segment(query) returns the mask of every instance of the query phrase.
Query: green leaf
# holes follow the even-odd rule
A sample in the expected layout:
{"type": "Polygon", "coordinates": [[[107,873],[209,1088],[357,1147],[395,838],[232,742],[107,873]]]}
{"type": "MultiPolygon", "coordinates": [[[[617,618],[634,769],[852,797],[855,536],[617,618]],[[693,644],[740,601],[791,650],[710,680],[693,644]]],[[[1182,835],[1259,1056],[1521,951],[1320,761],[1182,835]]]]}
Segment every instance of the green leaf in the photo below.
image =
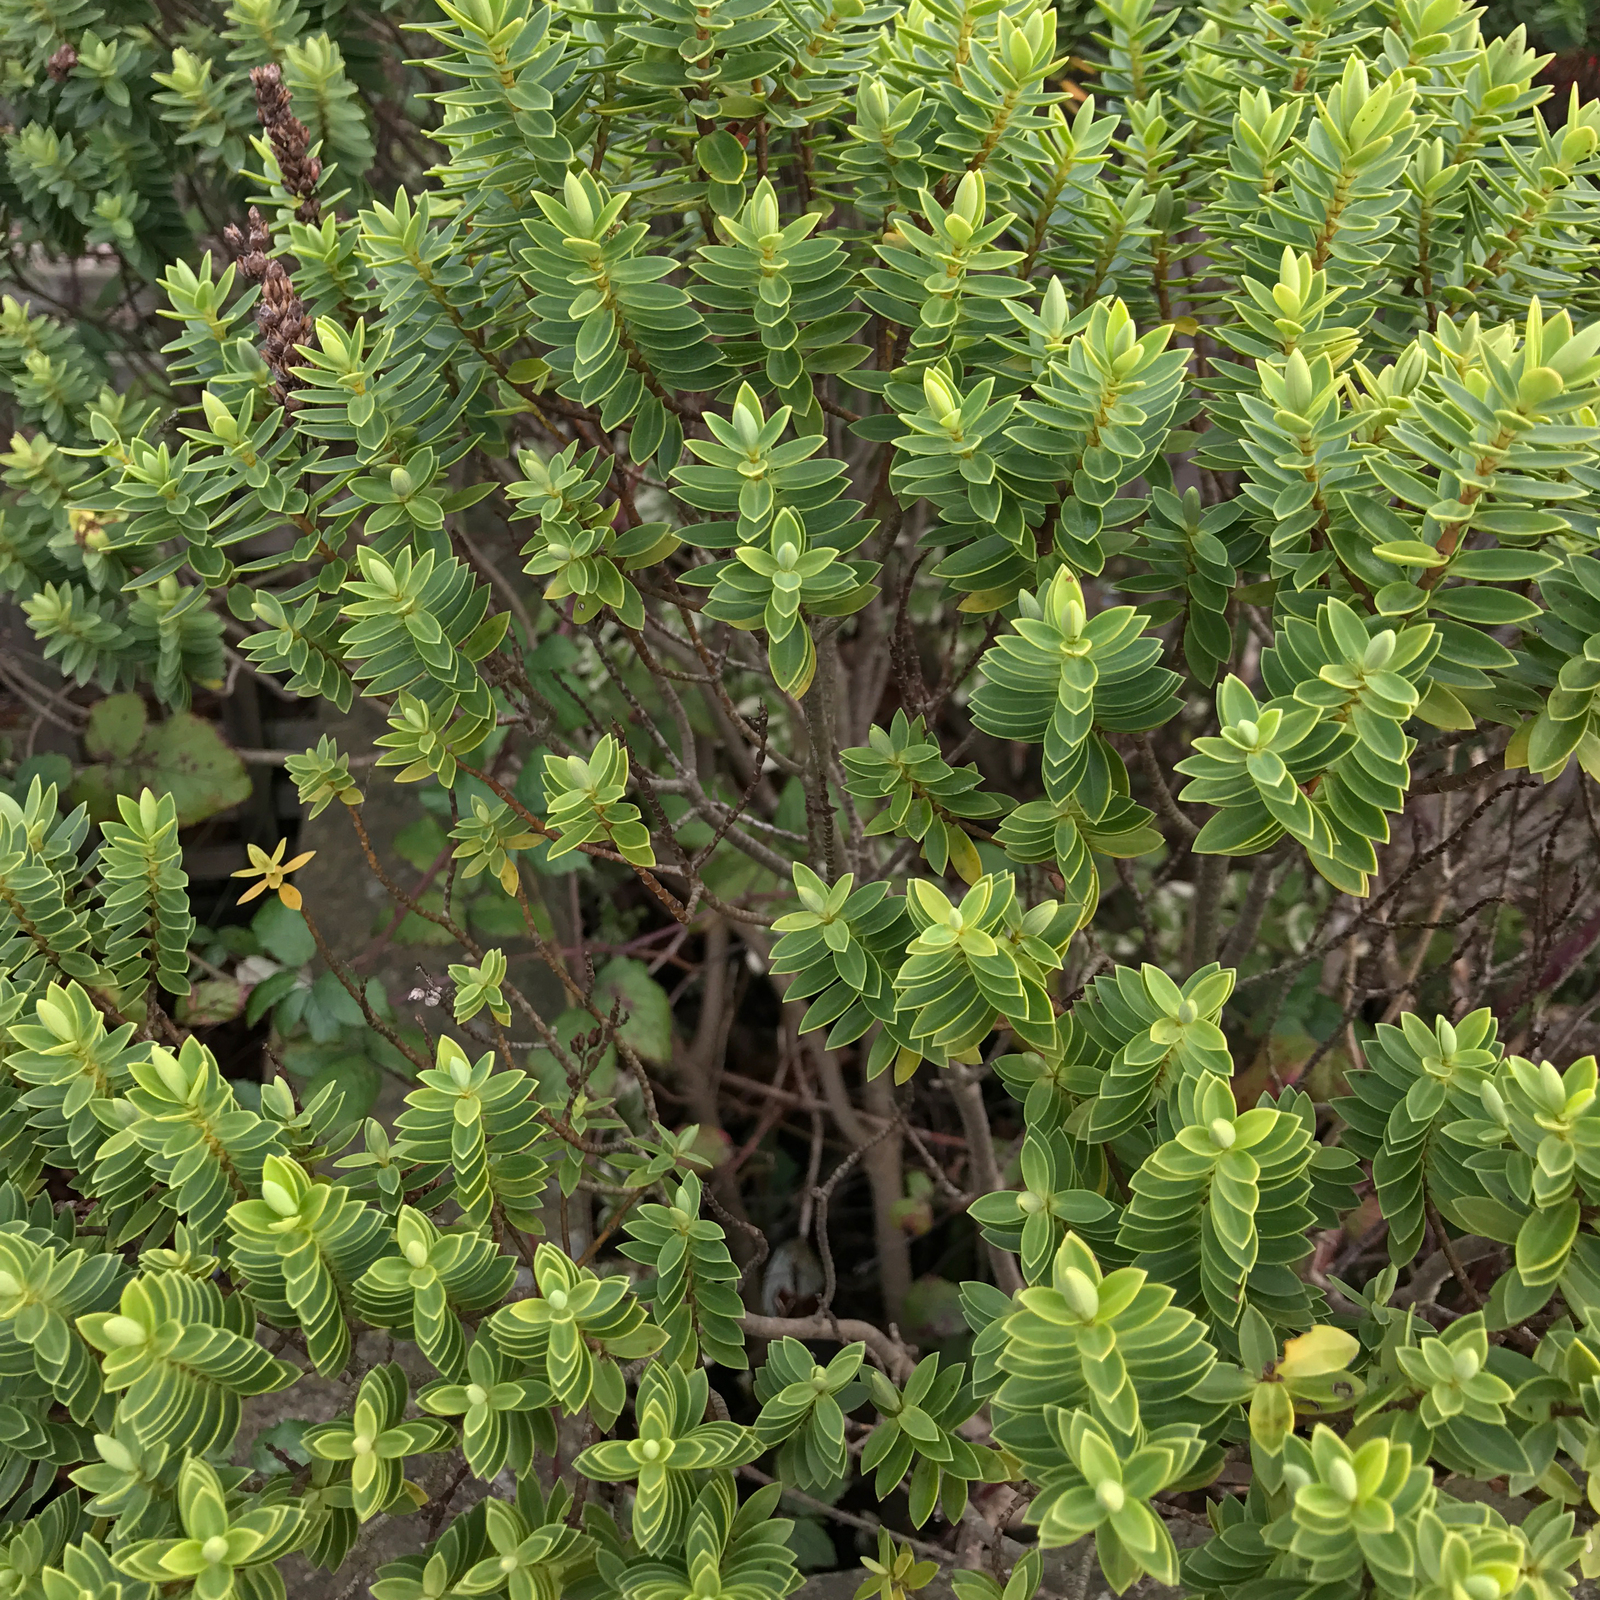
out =
{"type": "Polygon", "coordinates": [[[190,712],[179,712],[160,724],[147,725],[137,696],[116,696],[95,708],[101,713],[98,726],[91,722],[92,739],[86,735],[86,746],[102,760],[81,771],[73,789],[74,798],[85,802],[94,821],[115,819],[117,795],[135,796],[145,789],[174,796],[180,826],[190,826],[242,802],[253,790],[243,762],[211,725],[190,712]]]}
{"type": "Polygon", "coordinates": [[[1452,692],[1437,680],[1432,680],[1417,706],[1415,715],[1435,727],[1448,730],[1470,730],[1476,726],[1476,720],[1472,714],[1452,692]]]}
{"type": "Polygon", "coordinates": [[[666,991],[650,975],[644,964],[634,959],[618,957],[609,962],[597,973],[593,1003],[602,1016],[609,1016],[613,1004],[619,1004],[626,1017],[619,1031],[623,1039],[645,1060],[664,1064],[672,1058],[672,1014],[666,991]]]}
{"type": "Polygon", "coordinates": [[[283,904],[275,897],[268,897],[251,920],[251,928],[264,951],[285,966],[297,968],[309,962],[316,955],[316,945],[302,913],[283,904]]]}
{"type": "Polygon", "coordinates": [[[1576,1237],[1581,1214],[1580,1202],[1574,1197],[1548,1209],[1531,1213],[1523,1223],[1517,1235],[1515,1252],[1517,1269],[1524,1283],[1536,1287],[1552,1281],[1559,1276],[1576,1237]]]}
{"type": "Polygon", "coordinates": [[[306,1085],[305,1098],[310,1101],[329,1088],[342,1097],[342,1110],[347,1116],[359,1117],[370,1111],[376,1103],[384,1081],[384,1072],[377,1063],[363,1053],[347,1052],[323,1066],[313,1074],[306,1085]]]}
{"type": "Polygon", "coordinates": [[[289,967],[270,975],[252,987],[246,1001],[245,1012],[246,1020],[252,1027],[275,1005],[297,986],[299,973],[289,967]]]}
{"type": "Polygon", "coordinates": [[[246,999],[239,983],[234,978],[205,979],[192,987],[190,994],[179,999],[174,1014],[176,1020],[187,1027],[203,1027],[231,1020],[245,1009],[246,999]]]}
{"type": "Polygon", "coordinates": [[[1419,540],[1409,539],[1382,543],[1372,547],[1372,553],[1387,562],[1397,565],[1437,567],[1447,564],[1448,558],[1432,547],[1419,540]]]}
{"type": "Polygon", "coordinates": [[[131,757],[145,734],[148,716],[143,699],[137,694],[125,693],[107,697],[91,708],[89,721],[84,733],[85,748],[92,757],[102,761],[122,761],[131,757]]]}
{"type": "Polygon", "coordinates": [[[734,183],[742,179],[746,169],[747,159],[744,147],[734,135],[726,131],[720,130],[700,138],[696,145],[696,158],[702,170],[711,178],[719,182],[734,183]]]}

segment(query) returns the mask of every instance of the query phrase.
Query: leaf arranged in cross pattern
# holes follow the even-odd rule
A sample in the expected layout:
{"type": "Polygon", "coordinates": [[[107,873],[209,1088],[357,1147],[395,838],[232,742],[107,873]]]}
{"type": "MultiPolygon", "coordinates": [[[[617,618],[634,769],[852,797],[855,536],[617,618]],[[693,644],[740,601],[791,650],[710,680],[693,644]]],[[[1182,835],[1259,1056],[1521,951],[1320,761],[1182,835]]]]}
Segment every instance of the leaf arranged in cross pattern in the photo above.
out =
{"type": "Polygon", "coordinates": [[[533,1274],[537,1295],[502,1308],[488,1321],[489,1332],[503,1353],[540,1370],[558,1403],[570,1413],[586,1405],[598,1415],[617,1416],[625,1401],[625,1390],[616,1360],[631,1360],[652,1354],[666,1342],[666,1334],[650,1322],[623,1275],[600,1278],[587,1268],[579,1267],[552,1245],[541,1244],[535,1252],[533,1274]]]}
{"type": "Polygon", "coordinates": [[[695,1491],[705,1471],[745,1464],[755,1458],[762,1448],[751,1430],[724,1421],[699,1422],[705,1413],[708,1381],[703,1368],[686,1375],[680,1368],[655,1361],[644,1371],[637,1397],[638,1435],[634,1439],[606,1441],[587,1447],[574,1463],[580,1473],[603,1482],[632,1482],[637,1485],[631,1520],[634,1539],[647,1554],[659,1555],[675,1549],[684,1538],[695,1491]]]}
{"type": "Polygon", "coordinates": [[[417,1403],[423,1410],[437,1416],[461,1418],[463,1453],[475,1476],[490,1482],[509,1465],[519,1476],[531,1471],[536,1449],[552,1455],[557,1447],[555,1426],[550,1412],[551,1392],[542,1382],[519,1374],[519,1364],[506,1357],[491,1338],[478,1337],[467,1350],[467,1383],[431,1382],[417,1393],[417,1403]]]}
{"type": "Polygon", "coordinates": [[[497,1251],[492,1241],[475,1232],[439,1230],[418,1210],[402,1204],[393,1235],[398,1254],[382,1256],[369,1267],[355,1286],[356,1307],[371,1321],[410,1336],[442,1375],[457,1379],[465,1369],[466,1345],[459,1314],[482,1310],[501,1301],[515,1276],[515,1262],[497,1251]]]}
{"type": "Polygon", "coordinates": [[[1453,1],[641,0],[608,12],[522,0],[184,0],[181,29],[128,6],[0,4],[0,201],[19,286],[0,298],[0,589],[27,635],[0,670],[0,1587],[11,1600],[284,1600],[291,1556],[381,1600],[782,1600],[869,1533],[857,1600],[907,1600],[948,1580],[959,1600],[1030,1600],[1073,1545],[1117,1594],[1148,1581],[1208,1600],[1561,1600],[1600,1558],[1600,1068],[1593,1054],[1592,795],[1600,767],[1600,105],[1584,98],[1585,7],[1453,1]],[[327,840],[251,839],[281,760],[303,822],[343,835],[394,902],[357,956],[343,911],[370,909],[327,840]],[[260,894],[239,918],[201,893],[215,850],[243,840],[260,894]],[[348,718],[357,740],[274,752],[296,723],[261,693],[348,718]],[[433,948],[401,1005],[388,946],[433,948]],[[397,1123],[371,1114],[384,1073],[405,1078],[397,1123]],[[378,818],[390,801],[422,808],[396,839],[378,818]]]}
{"type": "Polygon", "coordinates": [[[399,1364],[390,1362],[374,1367],[365,1375],[357,1392],[350,1422],[322,1423],[306,1432],[304,1446],[321,1460],[350,1461],[353,1508],[362,1522],[389,1507],[405,1494],[404,1467],[409,1456],[440,1450],[455,1442],[454,1429],[444,1422],[426,1419],[408,1422],[402,1420],[410,1388],[399,1364]]]}

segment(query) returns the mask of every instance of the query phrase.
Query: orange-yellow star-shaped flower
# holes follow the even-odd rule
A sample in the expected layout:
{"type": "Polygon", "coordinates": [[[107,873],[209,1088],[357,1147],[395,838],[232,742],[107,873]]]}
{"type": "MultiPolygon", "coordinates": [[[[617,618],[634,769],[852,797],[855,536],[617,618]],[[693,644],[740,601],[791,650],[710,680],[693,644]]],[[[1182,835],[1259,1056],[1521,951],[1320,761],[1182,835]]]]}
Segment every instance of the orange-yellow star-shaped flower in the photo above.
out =
{"type": "Polygon", "coordinates": [[[302,904],[302,897],[298,889],[285,881],[288,874],[297,870],[311,860],[316,852],[306,851],[286,862],[281,862],[287,841],[280,839],[271,856],[254,844],[246,845],[252,865],[231,874],[237,878],[258,877],[262,879],[240,895],[238,903],[243,904],[269,889],[276,891],[281,902],[289,908],[298,910],[302,904]]]}

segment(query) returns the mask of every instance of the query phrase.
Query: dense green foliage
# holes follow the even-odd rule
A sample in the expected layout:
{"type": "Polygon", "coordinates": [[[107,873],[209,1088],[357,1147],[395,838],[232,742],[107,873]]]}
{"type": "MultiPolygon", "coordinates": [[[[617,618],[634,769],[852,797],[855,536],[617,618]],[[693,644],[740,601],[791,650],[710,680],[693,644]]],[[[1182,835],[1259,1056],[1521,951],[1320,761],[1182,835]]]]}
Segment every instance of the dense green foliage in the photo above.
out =
{"type": "MultiPolygon", "coordinates": [[[[1432,800],[1510,770],[1584,817],[1600,764],[1600,102],[1545,119],[1523,33],[1488,39],[1462,0],[1303,0],[1156,11],[1150,0],[1100,0],[1086,37],[1042,0],[631,0],[612,12],[519,0],[447,0],[405,22],[422,64],[382,66],[390,14],[240,1],[183,35],[85,6],[0,9],[10,129],[0,196],[19,262],[104,247],[164,299],[161,361],[112,372],[109,331],[4,302],[0,386],[18,426],[5,455],[0,575],[42,650],[95,705],[71,796],[34,760],[11,761],[0,820],[0,1561],[29,1600],[282,1600],[286,1555],[341,1570],[377,1518],[416,1514],[416,1552],[383,1568],[376,1600],[780,1600],[801,1582],[788,1510],[825,1510],[857,1478],[925,1537],[959,1531],[962,1600],[1032,1600],[1047,1551],[1088,1538],[1115,1591],[1146,1575],[1217,1600],[1557,1600],[1600,1563],[1600,1085],[1593,1055],[1562,1066],[1508,1049],[1505,1008],[1408,1009],[1417,971],[1362,1028],[1337,1100],[1236,1067],[1228,1011],[1280,867],[1319,905],[1380,905],[1404,886],[1388,850],[1432,800]],[[230,1082],[187,997],[226,940],[195,925],[179,827],[235,802],[226,753],[188,708],[233,671],[386,724],[357,770],[427,795],[449,888],[430,901],[394,884],[367,834],[354,753],[327,737],[287,762],[303,808],[348,820],[387,892],[449,954],[451,1029],[412,1029],[321,935],[319,910],[346,892],[285,840],[249,852],[258,972],[246,1017],[407,1080],[395,1126],[364,1117],[349,1074],[230,1082]],[[637,966],[564,951],[545,890],[583,865],[677,940],[738,937],[781,1008],[781,1061],[856,1147],[801,1208],[821,1260],[815,1316],[763,1303],[738,1169],[673,1047],[668,1000],[637,966]],[[893,1167],[881,1321],[836,1320],[827,1201],[891,1131],[924,1146],[898,1098],[934,1080],[960,1112],[964,1188],[927,1159],[970,1220],[960,1337],[919,1355],[901,1339],[893,1167]],[[1096,944],[1103,894],[1193,877],[1182,952],[1120,966],[1096,944]],[[313,1377],[342,1385],[338,1411],[237,1450],[254,1407],[313,1377]],[[1318,1239],[1381,1224],[1390,1264],[1357,1283],[1329,1277],[1318,1239]],[[425,84],[437,167],[372,128],[425,84]],[[1233,859],[1263,896],[1219,937],[1233,859]],[[1168,1520],[1203,1505],[1209,1536],[1179,1557],[1168,1520]],[[420,1479],[443,1452],[462,1466],[433,1512],[420,1479]],[[506,952],[520,940],[543,962],[555,1012],[506,952]],[[483,554],[501,536],[519,543],[524,585],[483,554]],[[1515,1517],[1464,1490],[1492,1480],[1515,1517]]],[[[862,1592],[901,1600],[934,1570],[884,1531],[862,1592]]]]}

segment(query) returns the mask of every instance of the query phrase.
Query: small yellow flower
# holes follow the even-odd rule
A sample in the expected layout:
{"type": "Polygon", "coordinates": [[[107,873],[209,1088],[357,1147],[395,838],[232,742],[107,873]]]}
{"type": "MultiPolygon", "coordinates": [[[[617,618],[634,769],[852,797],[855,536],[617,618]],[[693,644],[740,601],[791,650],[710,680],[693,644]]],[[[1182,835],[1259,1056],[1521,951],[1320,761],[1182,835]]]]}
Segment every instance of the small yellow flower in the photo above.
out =
{"type": "Polygon", "coordinates": [[[287,842],[281,838],[271,856],[254,844],[246,845],[252,866],[232,873],[237,878],[258,876],[262,879],[240,895],[238,903],[243,904],[269,889],[276,891],[282,904],[297,911],[302,906],[302,896],[296,887],[285,882],[286,876],[304,865],[314,857],[315,851],[304,852],[285,863],[280,864],[287,842]]]}

